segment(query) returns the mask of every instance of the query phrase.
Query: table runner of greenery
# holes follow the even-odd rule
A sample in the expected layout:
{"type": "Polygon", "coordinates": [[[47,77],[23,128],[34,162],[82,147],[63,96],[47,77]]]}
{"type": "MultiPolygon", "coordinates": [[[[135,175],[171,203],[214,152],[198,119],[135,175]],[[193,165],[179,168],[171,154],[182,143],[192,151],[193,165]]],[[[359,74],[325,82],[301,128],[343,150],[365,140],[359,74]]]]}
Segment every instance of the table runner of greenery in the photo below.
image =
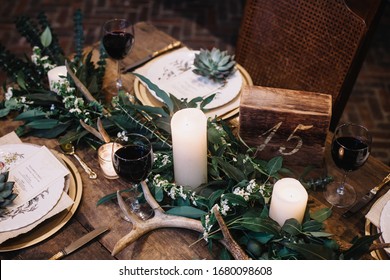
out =
{"type": "MultiPolygon", "coordinates": [[[[166,93],[141,75],[136,75],[164,101],[164,106],[159,108],[132,103],[127,93],[121,91],[108,105],[101,94],[107,56],[103,48],[99,48],[100,57],[96,63],[92,61],[92,52],[83,53],[82,13],[78,10],[74,16],[75,26],[74,30],[75,54],[70,58],[66,58],[44,13],[37,15],[38,23],[28,17],[21,17],[16,20],[17,30],[25,37],[32,47],[31,59],[17,57],[0,44],[0,65],[7,73],[13,86],[3,86],[5,97],[0,104],[0,118],[14,116],[14,120],[24,121],[17,131],[20,136],[30,135],[47,138],[58,138],[60,143],[71,142],[86,143],[95,148],[104,143],[84,128],[88,126],[97,129],[97,120],[101,118],[104,129],[113,137],[125,131],[139,132],[149,137],[152,142],[155,153],[155,163],[148,180],[148,185],[158,202],[171,214],[187,216],[201,220],[205,230],[202,238],[207,241],[211,250],[214,242],[222,237],[211,209],[216,203],[232,235],[253,259],[356,259],[367,253],[369,246],[379,236],[368,236],[357,238],[351,242],[351,248],[342,249],[329,233],[325,232],[323,222],[333,213],[328,207],[315,212],[307,208],[302,225],[295,219],[289,220],[281,227],[268,216],[269,202],[274,182],[282,176],[293,176],[283,166],[283,157],[276,157],[268,161],[261,160],[253,156],[253,150],[234,134],[229,124],[218,119],[208,119],[208,183],[201,186],[195,191],[189,191],[183,186],[178,186],[174,183],[172,154],[170,134],[170,119],[174,112],[183,108],[200,106],[202,109],[213,97],[205,99],[180,100],[166,93]],[[58,92],[50,91],[47,80],[47,71],[58,65],[63,65],[66,60],[75,77],[68,75],[66,81],[55,85],[58,92]],[[86,91],[93,96],[93,100],[86,98],[86,91]]],[[[302,183],[311,191],[327,183],[329,178],[320,179],[316,181],[302,183]]],[[[96,204],[107,203],[113,196],[106,196],[96,204]]],[[[220,258],[230,258],[228,251],[222,251],[220,258]]]]}

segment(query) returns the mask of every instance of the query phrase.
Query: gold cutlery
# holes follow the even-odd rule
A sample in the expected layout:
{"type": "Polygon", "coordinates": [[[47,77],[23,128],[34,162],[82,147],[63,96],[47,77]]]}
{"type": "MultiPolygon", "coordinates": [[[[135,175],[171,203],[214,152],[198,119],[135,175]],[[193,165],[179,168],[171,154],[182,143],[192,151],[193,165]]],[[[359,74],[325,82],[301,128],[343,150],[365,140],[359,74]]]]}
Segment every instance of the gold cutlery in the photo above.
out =
{"type": "Polygon", "coordinates": [[[376,195],[379,190],[389,182],[390,182],[390,172],[378,185],[373,188],[367,193],[357,202],[347,211],[342,215],[344,218],[348,218],[354,214],[370,202],[376,195]]]}
{"type": "Polygon", "coordinates": [[[123,73],[125,73],[130,72],[143,65],[154,58],[167,52],[177,48],[181,46],[181,42],[179,41],[175,41],[162,49],[158,50],[138,61],[125,68],[122,72],[123,73]]]}
{"type": "Polygon", "coordinates": [[[78,156],[75,152],[75,148],[73,144],[71,143],[61,144],[60,146],[62,150],[65,154],[74,156],[83,168],[86,173],[88,174],[90,179],[95,179],[97,178],[97,174],[78,156]]]}
{"type": "Polygon", "coordinates": [[[68,255],[81,247],[89,242],[96,237],[105,232],[110,228],[107,227],[100,227],[88,233],[70,244],[59,252],[52,256],[49,260],[57,260],[62,258],[67,255],[68,255]]]}

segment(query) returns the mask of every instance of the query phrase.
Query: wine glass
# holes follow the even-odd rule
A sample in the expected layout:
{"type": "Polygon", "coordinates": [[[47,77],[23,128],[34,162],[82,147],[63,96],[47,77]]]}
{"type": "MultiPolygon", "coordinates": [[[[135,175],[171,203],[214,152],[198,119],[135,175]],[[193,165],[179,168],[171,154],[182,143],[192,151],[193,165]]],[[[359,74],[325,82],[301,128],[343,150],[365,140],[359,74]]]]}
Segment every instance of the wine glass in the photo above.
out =
{"type": "Polygon", "coordinates": [[[137,184],[146,179],[153,165],[153,152],[151,143],[145,136],[135,133],[129,133],[125,134],[122,134],[115,140],[115,144],[113,145],[112,158],[113,167],[118,176],[125,181],[131,183],[134,193],[134,197],[129,199],[132,211],[142,219],[147,220],[153,213],[153,211],[147,203],[140,204],[137,198],[138,193],[137,190],[137,184]]]}
{"type": "Polygon", "coordinates": [[[117,65],[117,74],[116,87],[118,91],[122,89],[123,86],[121,76],[120,65],[120,61],[128,54],[132,47],[134,43],[134,26],[128,20],[124,19],[113,19],[104,23],[103,28],[103,37],[102,42],[105,49],[110,58],[116,61],[117,65]]]}
{"type": "Polygon", "coordinates": [[[347,173],[356,170],[362,166],[369,157],[372,139],[370,133],[364,126],[356,124],[347,123],[341,125],[336,128],[332,141],[331,150],[332,157],[337,167],[343,170],[343,176],[341,182],[334,182],[327,186],[324,195],[327,201],[333,205],[340,208],[347,207],[353,204],[356,198],[356,193],[354,187],[351,185],[346,183],[347,173]]]}

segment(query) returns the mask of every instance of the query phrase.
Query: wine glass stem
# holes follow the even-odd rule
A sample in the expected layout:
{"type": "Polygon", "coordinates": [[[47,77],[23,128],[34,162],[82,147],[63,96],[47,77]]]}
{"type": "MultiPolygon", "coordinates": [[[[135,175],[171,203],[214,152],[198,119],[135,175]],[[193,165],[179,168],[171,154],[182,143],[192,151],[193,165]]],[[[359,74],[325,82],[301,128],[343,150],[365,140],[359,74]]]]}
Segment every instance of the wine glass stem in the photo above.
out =
{"type": "Polygon", "coordinates": [[[348,173],[344,171],[342,179],[340,184],[338,188],[337,187],[337,192],[339,195],[343,195],[344,193],[344,187],[346,180],[347,174],[348,173]]]}
{"type": "Polygon", "coordinates": [[[120,66],[120,62],[121,61],[117,60],[117,79],[116,84],[118,91],[122,89],[121,71],[120,66]]]}

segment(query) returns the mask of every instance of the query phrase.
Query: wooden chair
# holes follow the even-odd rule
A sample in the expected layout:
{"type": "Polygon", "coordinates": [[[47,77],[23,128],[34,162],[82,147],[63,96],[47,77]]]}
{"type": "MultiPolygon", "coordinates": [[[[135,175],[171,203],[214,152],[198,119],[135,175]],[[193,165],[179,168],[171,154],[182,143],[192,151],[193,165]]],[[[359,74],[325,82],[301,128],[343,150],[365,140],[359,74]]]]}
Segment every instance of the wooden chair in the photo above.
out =
{"type": "Polygon", "coordinates": [[[330,129],[334,130],[341,116],[360,69],[366,53],[368,43],[377,24],[386,0],[251,0],[247,0],[241,25],[236,48],[236,61],[244,67],[250,74],[255,85],[326,93],[332,95],[332,117],[330,129]]]}

